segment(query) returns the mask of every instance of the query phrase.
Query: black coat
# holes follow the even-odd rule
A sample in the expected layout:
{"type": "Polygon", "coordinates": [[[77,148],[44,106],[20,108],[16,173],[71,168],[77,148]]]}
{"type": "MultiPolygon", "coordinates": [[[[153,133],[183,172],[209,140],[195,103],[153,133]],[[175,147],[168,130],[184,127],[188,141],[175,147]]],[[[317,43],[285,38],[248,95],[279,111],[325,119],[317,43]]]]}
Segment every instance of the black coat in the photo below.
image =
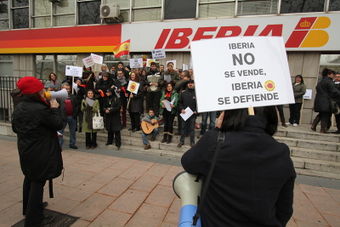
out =
{"type": "Polygon", "coordinates": [[[197,112],[196,99],[195,90],[193,89],[188,89],[187,87],[187,89],[181,92],[178,105],[179,112],[186,109],[187,107],[191,107],[190,108],[193,112],[197,112]]]}
{"type": "MultiPolygon", "coordinates": [[[[253,116],[248,119],[244,128],[239,131],[235,131],[227,132],[225,141],[221,146],[212,178],[206,195],[206,199],[203,204],[201,214],[202,226],[207,227],[238,226],[239,227],[284,227],[292,215],[293,194],[294,182],[296,176],[289,149],[287,145],[279,142],[265,132],[265,123],[255,116],[253,116]]],[[[218,130],[210,130],[199,140],[197,144],[184,154],[181,161],[184,168],[189,173],[206,177],[210,168],[212,159],[217,142],[218,130]]]]}
{"type": "Polygon", "coordinates": [[[334,83],[331,78],[327,77],[323,77],[321,81],[317,84],[316,91],[316,97],[314,103],[314,111],[317,112],[326,112],[330,113],[332,112],[331,107],[331,101],[330,103],[331,98],[335,100],[336,100],[340,99],[340,91],[336,88],[334,83]]]}
{"type": "MultiPolygon", "coordinates": [[[[143,95],[143,91],[142,91],[144,84],[143,82],[139,82],[140,84],[139,89],[137,94],[133,94],[133,96],[134,97],[130,98],[129,109],[129,112],[136,113],[143,113],[143,100],[144,102],[143,95]]],[[[131,92],[128,92],[129,96],[130,97],[131,92]]]]}
{"type": "MultiPolygon", "coordinates": [[[[337,88],[340,93],[340,83],[336,84],[335,83],[336,90],[337,88]]],[[[340,107],[340,98],[336,99],[336,101],[339,107],[340,107]]]]}
{"type": "Polygon", "coordinates": [[[104,120],[105,129],[108,131],[120,131],[122,128],[121,124],[120,111],[121,105],[120,98],[114,95],[109,96],[111,97],[105,97],[103,100],[104,120]],[[104,112],[107,108],[109,111],[109,113],[104,112]]]}
{"type": "Polygon", "coordinates": [[[96,83],[95,90],[101,90],[105,93],[108,89],[111,89],[111,87],[113,84],[113,80],[110,79],[106,80],[101,79],[96,83]]]}
{"type": "Polygon", "coordinates": [[[62,173],[63,165],[60,146],[58,141],[57,130],[61,130],[63,127],[63,121],[61,116],[60,109],[54,108],[49,108],[49,106],[41,101],[31,99],[24,97],[20,103],[16,107],[13,113],[12,124],[12,129],[17,135],[17,141],[21,167],[23,174],[32,181],[41,181],[58,177],[62,173]]]}

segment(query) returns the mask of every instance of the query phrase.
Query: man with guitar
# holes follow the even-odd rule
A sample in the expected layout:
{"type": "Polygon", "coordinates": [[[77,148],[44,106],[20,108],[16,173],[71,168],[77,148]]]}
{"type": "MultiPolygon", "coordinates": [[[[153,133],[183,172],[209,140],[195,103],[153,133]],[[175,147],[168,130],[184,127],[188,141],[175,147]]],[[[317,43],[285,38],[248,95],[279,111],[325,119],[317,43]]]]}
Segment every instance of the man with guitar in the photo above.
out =
{"type": "Polygon", "coordinates": [[[151,146],[148,140],[147,136],[150,134],[151,134],[151,141],[153,141],[155,140],[157,135],[158,135],[158,126],[159,128],[158,120],[159,120],[157,116],[155,114],[154,110],[150,109],[148,112],[148,113],[142,120],[141,127],[143,132],[142,133],[142,138],[144,146],[145,151],[146,150],[151,148],[151,146]]]}

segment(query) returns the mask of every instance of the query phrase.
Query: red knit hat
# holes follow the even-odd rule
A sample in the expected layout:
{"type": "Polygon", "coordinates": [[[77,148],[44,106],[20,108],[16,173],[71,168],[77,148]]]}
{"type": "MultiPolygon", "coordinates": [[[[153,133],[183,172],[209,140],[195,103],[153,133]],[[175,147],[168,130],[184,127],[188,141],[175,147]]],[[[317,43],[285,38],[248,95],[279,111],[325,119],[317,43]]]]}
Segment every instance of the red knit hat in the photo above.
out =
{"type": "Polygon", "coordinates": [[[44,88],[44,86],[41,81],[34,77],[30,77],[29,76],[21,78],[20,78],[17,84],[18,89],[23,93],[21,94],[32,94],[36,93],[40,91],[44,88]]]}

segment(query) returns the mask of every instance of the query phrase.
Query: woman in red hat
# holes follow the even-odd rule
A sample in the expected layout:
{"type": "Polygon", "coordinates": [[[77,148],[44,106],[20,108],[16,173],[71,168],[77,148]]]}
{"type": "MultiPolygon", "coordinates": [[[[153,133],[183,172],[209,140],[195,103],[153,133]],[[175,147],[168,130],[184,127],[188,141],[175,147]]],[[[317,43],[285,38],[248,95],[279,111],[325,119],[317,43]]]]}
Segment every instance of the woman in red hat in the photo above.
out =
{"type": "Polygon", "coordinates": [[[43,188],[47,180],[50,180],[59,176],[62,172],[63,166],[61,151],[58,140],[57,131],[63,129],[63,123],[58,102],[54,101],[47,102],[44,96],[44,86],[36,77],[24,77],[18,81],[17,86],[22,94],[21,100],[14,110],[12,121],[12,126],[13,130],[17,135],[17,141],[21,167],[22,171],[25,176],[23,187],[23,213],[26,217],[25,222],[25,227],[32,226],[40,226],[44,223],[46,224],[52,220],[44,219],[43,210],[43,188]]]}

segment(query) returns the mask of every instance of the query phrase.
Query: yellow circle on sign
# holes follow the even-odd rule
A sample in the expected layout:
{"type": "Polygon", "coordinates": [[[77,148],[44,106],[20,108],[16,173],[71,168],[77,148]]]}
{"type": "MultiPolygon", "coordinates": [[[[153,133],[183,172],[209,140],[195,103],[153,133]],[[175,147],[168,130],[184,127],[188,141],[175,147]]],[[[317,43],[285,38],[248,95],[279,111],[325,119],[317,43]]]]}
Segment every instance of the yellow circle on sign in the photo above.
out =
{"type": "Polygon", "coordinates": [[[133,92],[135,91],[137,86],[136,87],[136,83],[131,83],[130,87],[130,91],[133,92]]]}
{"type": "Polygon", "coordinates": [[[275,84],[272,80],[269,80],[265,81],[264,85],[267,91],[273,91],[275,88],[275,84]]]}

